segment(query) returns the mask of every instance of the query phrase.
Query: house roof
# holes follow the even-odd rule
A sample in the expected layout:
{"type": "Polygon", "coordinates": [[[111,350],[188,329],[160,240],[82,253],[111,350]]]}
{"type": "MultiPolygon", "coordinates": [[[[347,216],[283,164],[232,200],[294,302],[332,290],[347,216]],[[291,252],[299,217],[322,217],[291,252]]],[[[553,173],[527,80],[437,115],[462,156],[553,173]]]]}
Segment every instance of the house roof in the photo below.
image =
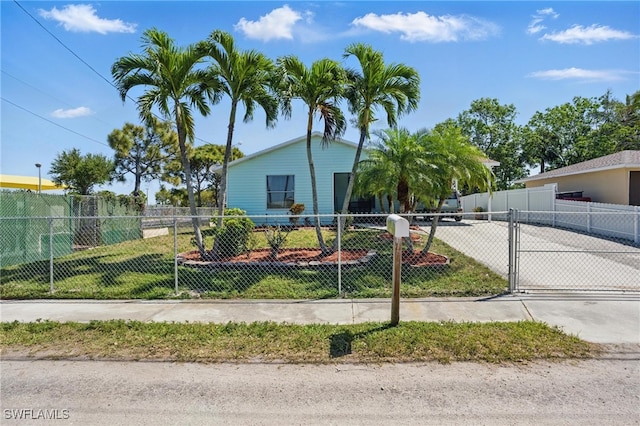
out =
{"type": "MultiPolygon", "coordinates": [[[[295,138],[254,153],[230,162],[228,166],[231,167],[257,157],[265,155],[275,151],[300,142],[306,141],[306,134],[295,138]]],[[[352,147],[356,149],[358,145],[355,143],[342,139],[336,139],[331,143],[338,143],[346,145],[352,147]]],[[[314,137],[318,137],[322,138],[323,134],[320,132],[313,132],[311,136],[314,137]]],[[[220,166],[215,169],[217,170],[223,168],[220,166]]]]}
{"type": "Polygon", "coordinates": [[[516,181],[516,182],[521,183],[557,177],[596,172],[621,168],[640,168],[640,150],[627,150],[612,154],[553,170],[516,181]]]}

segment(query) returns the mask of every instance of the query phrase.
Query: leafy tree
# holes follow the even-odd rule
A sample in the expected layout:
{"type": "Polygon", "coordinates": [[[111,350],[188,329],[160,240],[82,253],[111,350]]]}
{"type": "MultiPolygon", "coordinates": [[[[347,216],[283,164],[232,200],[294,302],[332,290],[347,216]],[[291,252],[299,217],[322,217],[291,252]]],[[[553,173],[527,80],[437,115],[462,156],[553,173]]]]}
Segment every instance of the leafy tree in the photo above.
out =
{"type": "Polygon", "coordinates": [[[468,137],[473,145],[477,146],[485,155],[501,164],[495,170],[497,188],[504,190],[509,189],[514,181],[527,176],[521,153],[519,128],[515,122],[517,114],[516,108],[513,104],[501,105],[497,99],[482,98],[472,102],[470,108],[459,115],[457,121],[464,135],[468,137]]]}
{"type": "Polygon", "coordinates": [[[108,135],[108,144],[115,152],[114,159],[117,178],[123,178],[128,174],[134,175],[134,187],[133,194],[136,204],[141,205],[140,192],[141,182],[159,178],[162,172],[163,165],[178,151],[177,142],[177,136],[170,123],[153,120],[152,125],[138,126],[127,122],[122,129],[116,129],[108,135]]]}
{"type": "Polygon", "coordinates": [[[201,232],[198,221],[195,199],[191,182],[191,172],[188,158],[187,143],[192,142],[195,136],[195,127],[192,109],[194,108],[205,117],[211,111],[208,102],[217,103],[220,98],[216,83],[206,71],[196,68],[203,58],[203,52],[192,45],[183,48],[175,45],[174,41],[164,32],[154,29],[145,30],[142,38],[143,54],[131,54],[120,58],[113,65],[111,71],[123,102],[126,100],[129,90],[140,85],[147,89],[136,101],[141,118],[149,125],[153,124],[154,116],[152,110],[155,105],[164,118],[174,122],[178,137],[179,150],[184,170],[190,209],[196,244],[202,256],[205,255],[201,232]]]}
{"type": "Polygon", "coordinates": [[[629,150],[640,150],[640,89],[633,94],[626,96],[624,104],[620,104],[618,114],[621,126],[617,139],[616,151],[629,150]]]}
{"type": "Polygon", "coordinates": [[[155,195],[156,202],[162,205],[166,205],[179,206],[188,205],[188,197],[185,188],[173,188],[169,190],[162,184],[159,191],[155,195]]]}
{"type": "Polygon", "coordinates": [[[313,211],[315,222],[316,234],[321,251],[325,253],[329,252],[325,244],[320,226],[317,187],[315,169],[312,154],[312,147],[311,143],[314,117],[318,116],[324,123],[322,142],[323,148],[345,132],[346,126],[345,118],[337,103],[342,93],[344,77],[344,70],[337,62],[326,58],[313,62],[309,69],[296,56],[289,56],[278,59],[282,84],[281,92],[283,99],[284,110],[287,117],[291,117],[291,99],[301,99],[307,107],[306,144],[306,150],[311,182],[313,211]]]}
{"type": "MultiPolygon", "coordinates": [[[[495,182],[495,178],[491,170],[484,165],[483,161],[486,157],[478,147],[470,143],[469,138],[462,133],[462,129],[451,121],[447,121],[436,126],[430,133],[428,137],[422,139],[425,154],[430,160],[431,166],[428,170],[429,176],[429,188],[432,195],[438,201],[436,213],[440,212],[444,202],[453,190],[454,181],[461,185],[477,188],[482,191],[491,190],[495,182]]],[[[425,254],[429,251],[435,235],[439,219],[436,214],[432,220],[429,236],[423,251],[425,254]]]]}
{"type": "MultiPolygon", "coordinates": [[[[377,120],[375,112],[379,108],[383,109],[389,127],[396,127],[398,117],[417,108],[420,97],[420,78],[418,72],[413,68],[403,64],[385,64],[383,54],[368,45],[360,43],[356,43],[347,47],[344,54],[344,58],[355,57],[359,64],[360,70],[347,68],[347,82],[345,90],[345,97],[348,103],[350,112],[355,115],[355,123],[360,132],[359,141],[342,208],[342,214],[347,215],[361,154],[365,141],[369,136],[370,124],[377,120]]],[[[344,228],[344,222],[339,225],[344,228]]]]}
{"type": "Polygon", "coordinates": [[[539,164],[542,172],[557,168],[566,166],[616,152],[620,141],[624,141],[626,132],[622,123],[621,114],[623,110],[620,103],[611,97],[612,93],[608,92],[598,98],[574,97],[571,103],[567,103],[547,109],[543,112],[536,112],[529,121],[523,131],[523,150],[527,163],[533,166],[539,164]]]}
{"type": "Polygon", "coordinates": [[[82,155],[76,147],[68,151],[64,151],[56,156],[51,165],[50,172],[52,179],[57,185],[66,186],[69,192],[84,195],[93,194],[94,186],[110,182],[114,179],[115,168],[114,163],[105,156],[98,154],[90,154],[82,155]]]}
{"type": "MultiPolygon", "coordinates": [[[[227,134],[226,147],[222,167],[220,190],[220,201],[218,205],[218,228],[222,227],[225,205],[226,205],[227,171],[231,156],[234,129],[238,104],[242,103],[245,108],[244,122],[251,121],[257,107],[262,108],[266,116],[266,127],[273,127],[277,119],[278,109],[278,101],[272,92],[275,69],[274,63],[263,54],[255,50],[241,51],[236,48],[233,37],[227,32],[215,30],[206,41],[199,44],[199,51],[211,59],[211,64],[208,71],[211,78],[215,80],[220,90],[230,98],[231,104],[227,134]]],[[[219,253],[219,239],[215,238],[213,250],[214,256],[219,253]]]]}
{"type": "MultiPolygon", "coordinates": [[[[192,182],[198,206],[203,206],[203,198],[208,198],[213,205],[217,205],[221,177],[220,166],[223,161],[225,148],[223,145],[205,144],[194,148],[189,148],[188,154],[191,171],[192,182]],[[212,193],[209,197],[205,193],[208,189],[212,193]]],[[[164,180],[174,185],[184,184],[185,175],[180,163],[176,160],[168,163],[165,168],[165,172],[163,176],[164,180]]],[[[233,147],[232,155],[235,160],[241,158],[245,155],[236,147],[233,147]]]]}

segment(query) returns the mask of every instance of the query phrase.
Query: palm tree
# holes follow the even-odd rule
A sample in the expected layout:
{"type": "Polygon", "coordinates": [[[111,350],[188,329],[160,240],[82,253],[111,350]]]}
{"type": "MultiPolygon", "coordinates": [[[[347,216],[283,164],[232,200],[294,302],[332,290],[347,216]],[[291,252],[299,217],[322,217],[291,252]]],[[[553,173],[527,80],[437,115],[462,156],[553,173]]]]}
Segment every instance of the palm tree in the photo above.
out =
{"type": "Polygon", "coordinates": [[[344,78],[344,70],[337,62],[326,58],[316,61],[308,69],[296,56],[288,56],[278,59],[282,80],[281,95],[283,99],[283,109],[286,117],[291,117],[291,99],[300,99],[305,103],[308,109],[306,136],[306,149],[311,181],[313,210],[317,238],[322,253],[329,252],[322,236],[319,216],[318,199],[315,170],[311,147],[311,138],[313,127],[313,120],[317,114],[324,123],[324,129],[321,147],[326,148],[328,144],[344,133],[346,126],[346,122],[337,102],[342,93],[342,82],[344,78]]]}
{"type": "MultiPolygon", "coordinates": [[[[231,158],[233,138],[238,104],[242,103],[245,108],[244,123],[252,121],[255,110],[258,106],[262,108],[266,115],[266,127],[273,127],[277,119],[278,111],[278,100],[271,91],[275,72],[275,64],[263,54],[255,50],[241,51],[236,48],[233,37],[227,32],[217,30],[212,32],[208,39],[200,44],[200,51],[212,59],[209,71],[211,77],[216,80],[222,92],[229,96],[231,103],[225,153],[222,168],[218,208],[218,229],[222,226],[225,206],[227,201],[227,169],[231,158]]],[[[219,241],[216,237],[213,249],[214,256],[218,253],[219,241]]]]}
{"type": "Polygon", "coordinates": [[[376,120],[375,111],[378,106],[384,110],[389,127],[396,127],[398,117],[417,108],[420,97],[420,76],[414,68],[401,64],[395,64],[385,65],[382,53],[365,44],[356,43],[346,47],[344,55],[345,59],[352,56],[359,61],[361,72],[353,69],[347,69],[347,83],[345,96],[348,102],[350,112],[356,116],[355,122],[360,132],[359,141],[342,208],[342,214],[347,215],[362,150],[365,141],[369,136],[369,126],[376,120]]]}
{"type": "MultiPolygon", "coordinates": [[[[422,139],[424,152],[430,160],[433,166],[429,168],[430,180],[429,190],[431,197],[437,199],[436,213],[439,213],[445,200],[449,197],[453,190],[454,181],[459,185],[466,185],[482,191],[491,190],[495,184],[495,177],[490,169],[483,164],[484,155],[480,149],[470,143],[468,137],[464,136],[460,128],[451,121],[448,121],[435,126],[434,130],[422,139]]],[[[438,218],[437,214],[433,218],[427,243],[423,249],[423,253],[427,253],[433,241],[438,223],[438,218]]]]}
{"type": "Polygon", "coordinates": [[[376,187],[373,182],[377,182],[377,193],[395,194],[402,214],[412,210],[412,201],[417,190],[429,185],[430,177],[428,173],[430,165],[421,142],[422,133],[411,134],[406,128],[394,128],[373,132],[380,139],[368,152],[368,158],[361,161],[358,169],[357,186],[360,193],[364,192],[362,186],[376,187]]]}
{"type": "Polygon", "coordinates": [[[192,45],[182,48],[175,45],[174,40],[165,33],[154,28],[144,31],[142,38],[143,54],[132,54],[119,58],[112,66],[111,72],[123,103],[126,99],[129,90],[140,85],[148,88],[137,100],[137,105],[141,118],[150,126],[154,119],[153,107],[156,107],[164,118],[175,122],[182,164],[184,170],[191,216],[195,234],[195,241],[202,256],[205,252],[198,221],[195,199],[191,181],[191,172],[187,152],[187,141],[192,142],[194,138],[194,121],[192,107],[205,117],[210,111],[209,102],[216,103],[220,99],[214,82],[204,70],[195,68],[203,59],[203,54],[192,45]]]}

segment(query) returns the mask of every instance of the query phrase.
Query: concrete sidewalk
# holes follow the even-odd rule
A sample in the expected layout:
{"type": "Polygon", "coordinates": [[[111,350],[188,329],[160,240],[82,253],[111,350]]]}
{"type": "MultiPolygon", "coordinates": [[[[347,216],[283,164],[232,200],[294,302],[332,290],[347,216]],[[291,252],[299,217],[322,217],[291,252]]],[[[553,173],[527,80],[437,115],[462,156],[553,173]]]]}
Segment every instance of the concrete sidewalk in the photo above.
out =
{"type": "MultiPolygon", "coordinates": [[[[206,322],[217,323],[271,321],[281,323],[309,324],[313,323],[348,324],[367,322],[385,322],[390,320],[390,299],[333,299],[316,301],[300,300],[284,300],[182,301],[120,301],[68,300],[0,301],[0,321],[5,322],[19,321],[26,322],[41,320],[87,322],[91,320],[117,319],[162,322],[206,322]]],[[[508,295],[491,298],[448,298],[402,299],[400,309],[400,321],[439,321],[478,322],[534,320],[560,327],[565,332],[595,343],[616,344],[640,344],[640,297],[601,295],[508,295]]]]}

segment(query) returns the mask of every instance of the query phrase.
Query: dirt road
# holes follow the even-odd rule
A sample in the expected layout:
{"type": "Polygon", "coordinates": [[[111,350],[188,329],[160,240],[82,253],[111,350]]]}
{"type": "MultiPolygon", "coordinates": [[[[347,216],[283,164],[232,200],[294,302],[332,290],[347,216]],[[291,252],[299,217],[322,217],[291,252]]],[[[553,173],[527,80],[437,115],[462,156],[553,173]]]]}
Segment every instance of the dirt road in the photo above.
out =
{"type": "Polygon", "coordinates": [[[143,362],[59,361],[1,361],[2,425],[14,424],[17,417],[42,418],[28,421],[20,420],[19,424],[145,425],[170,424],[262,424],[266,425],[299,424],[309,425],[408,424],[475,424],[632,425],[640,423],[640,363],[637,354],[628,358],[555,363],[543,362],[514,366],[501,366],[469,363],[385,365],[381,366],[349,365],[224,364],[214,365],[143,362]],[[45,415],[56,416],[60,420],[42,421],[45,415]]]}

